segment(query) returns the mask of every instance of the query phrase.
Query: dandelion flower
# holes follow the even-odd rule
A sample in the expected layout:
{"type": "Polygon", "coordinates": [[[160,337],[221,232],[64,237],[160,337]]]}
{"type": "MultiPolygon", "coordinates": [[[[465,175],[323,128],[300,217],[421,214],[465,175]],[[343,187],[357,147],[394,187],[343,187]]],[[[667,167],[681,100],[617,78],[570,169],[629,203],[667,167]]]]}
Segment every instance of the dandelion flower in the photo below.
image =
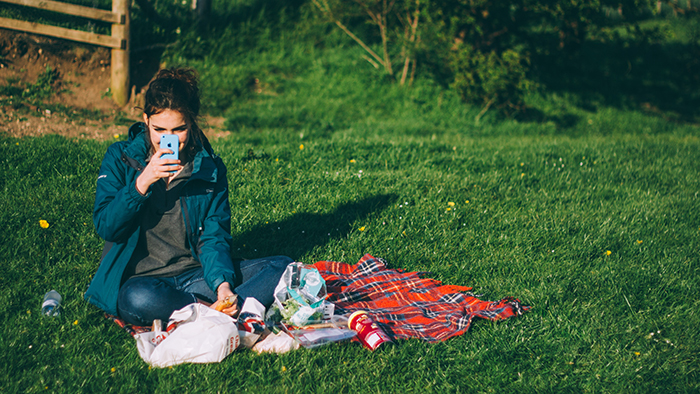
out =
{"type": "Polygon", "coordinates": [[[453,208],[448,207],[446,210],[447,211],[449,211],[453,208]]]}
{"type": "Polygon", "coordinates": [[[525,175],[525,173],[521,173],[521,177],[524,177],[525,175]]]}
{"type": "Polygon", "coordinates": [[[636,241],[638,244],[642,244],[644,242],[642,240],[638,240],[636,241]]]}
{"type": "Polygon", "coordinates": [[[634,352],[635,355],[638,356],[642,353],[639,352],[634,352]]]}
{"type": "Polygon", "coordinates": [[[73,323],[73,325],[78,325],[79,324],[78,320],[75,320],[73,323]]]}
{"type": "Polygon", "coordinates": [[[302,144],[300,144],[299,149],[302,150],[304,149],[304,145],[302,144]]]}
{"type": "Polygon", "coordinates": [[[356,160],[355,159],[351,159],[350,162],[351,163],[356,163],[356,160]]]}
{"type": "Polygon", "coordinates": [[[449,202],[447,203],[449,207],[451,207],[455,206],[455,203],[453,202],[449,202]]]}
{"type": "Polygon", "coordinates": [[[613,253],[609,250],[608,250],[603,253],[607,256],[611,255],[613,253]]]}
{"type": "Polygon", "coordinates": [[[114,367],[112,367],[110,371],[112,372],[110,373],[115,373],[116,372],[116,368],[114,367]]]}
{"type": "Polygon", "coordinates": [[[286,372],[287,370],[288,369],[284,366],[282,366],[281,369],[282,372],[286,372]]]}
{"type": "Polygon", "coordinates": [[[469,204],[470,202],[470,200],[466,200],[465,203],[469,204]]]}
{"type": "Polygon", "coordinates": [[[48,222],[47,221],[42,219],[39,222],[40,227],[46,229],[50,226],[48,222]]]}
{"type": "Polygon", "coordinates": [[[365,226],[363,226],[359,228],[359,231],[365,231],[365,226]]]}

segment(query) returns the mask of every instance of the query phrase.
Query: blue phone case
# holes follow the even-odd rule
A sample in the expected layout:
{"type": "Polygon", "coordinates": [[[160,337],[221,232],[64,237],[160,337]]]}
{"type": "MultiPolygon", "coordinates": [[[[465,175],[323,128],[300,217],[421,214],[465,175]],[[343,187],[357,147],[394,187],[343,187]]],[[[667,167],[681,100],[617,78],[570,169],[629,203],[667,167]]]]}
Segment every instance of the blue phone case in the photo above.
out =
{"type": "Polygon", "coordinates": [[[160,144],[160,149],[169,149],[174,152],[172,154],[168,153],[162,155],[161,158],[164,159],[172,159],[179,160],[179,140],[177,135],[169,134],[165,134],[161,135],[160,144]]]}

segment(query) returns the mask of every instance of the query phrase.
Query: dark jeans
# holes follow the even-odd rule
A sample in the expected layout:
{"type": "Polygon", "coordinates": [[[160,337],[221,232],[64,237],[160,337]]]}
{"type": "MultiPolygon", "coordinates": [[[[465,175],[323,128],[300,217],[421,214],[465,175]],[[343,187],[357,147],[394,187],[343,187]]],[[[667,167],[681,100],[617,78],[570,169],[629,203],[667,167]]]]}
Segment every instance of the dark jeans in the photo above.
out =
{"type": "MultiPolygon", "coordinates": [[[[143,326],[152,324],[153,320],[159,319],[166,323],[173,311],[181,309],[187,305],[197,301],[197,299],[212,303],[217,299],[216,293],[206,285],[202,268],[197,268],[174,277],[137,277],[131,278],[124,283],[120,289],[118,297],[118,311],[121,318],[130,324],[143,326]]],[[[274,300],[273,292],[288,264],[293,260],[284,255],[251,260],[245,260],[240,262],[239,282],[233,290],[239,297],[239,307],[246,297],[253,297],[262,303],[266,308],[270,306],[274,300]]]]}

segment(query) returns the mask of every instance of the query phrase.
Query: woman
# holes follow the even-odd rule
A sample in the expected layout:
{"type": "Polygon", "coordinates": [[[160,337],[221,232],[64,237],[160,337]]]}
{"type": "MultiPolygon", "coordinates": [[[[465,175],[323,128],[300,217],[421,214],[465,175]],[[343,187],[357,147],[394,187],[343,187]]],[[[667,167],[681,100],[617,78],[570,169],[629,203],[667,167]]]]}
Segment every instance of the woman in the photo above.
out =
{"type": "Polygon", "coordinates": [[[230,255],[231,248],[229,192],[225,166],[220,158],[214,154],[208,141],[197,124],[200,104],[197,78],[194,71],[186,69],[165,69],[158,73],[145,94],[143,122],[130,126],[128,140],[111,145],[103,160],[97,182],[93,221],[98,233],[106,242],[100,265],[85,295],[86,299],[110,314],[117,315],[130,324],[150,325],[154,319],[167,321],[172,312],[194,302],[200,302],[217,308],[230,296],[237,294],[238,302],[222,310],[235,318],[245,297],[254,297],[267,307],[273,302],[273,290],[291,259],[283,256],[244,261],[235,270],[230,255]],[[160,149],[160,137],[165,134],[177,135],[179,143],[179,160],[161,158],[165,154],[175,153],[167,149],[160,149]]]}

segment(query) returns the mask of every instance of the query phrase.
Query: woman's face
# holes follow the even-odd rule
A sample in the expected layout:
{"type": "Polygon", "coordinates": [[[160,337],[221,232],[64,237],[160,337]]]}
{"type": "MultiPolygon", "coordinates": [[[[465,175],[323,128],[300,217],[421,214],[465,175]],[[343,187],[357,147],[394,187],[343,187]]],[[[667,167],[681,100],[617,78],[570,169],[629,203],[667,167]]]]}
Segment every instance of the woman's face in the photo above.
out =
{"type": "Polygon", "coordinates": [[[185,118],[179,111],[168,109],[149,117],[144,113],[144,121],[147,125],[149,129],[149,134],[151,143],[155,150],[159,149],[161,136],[165,134],[173,134],[178,136],[179,144],[179,149],[181,153],[189,141],[190,135],[190,127],[185,118]]]}

